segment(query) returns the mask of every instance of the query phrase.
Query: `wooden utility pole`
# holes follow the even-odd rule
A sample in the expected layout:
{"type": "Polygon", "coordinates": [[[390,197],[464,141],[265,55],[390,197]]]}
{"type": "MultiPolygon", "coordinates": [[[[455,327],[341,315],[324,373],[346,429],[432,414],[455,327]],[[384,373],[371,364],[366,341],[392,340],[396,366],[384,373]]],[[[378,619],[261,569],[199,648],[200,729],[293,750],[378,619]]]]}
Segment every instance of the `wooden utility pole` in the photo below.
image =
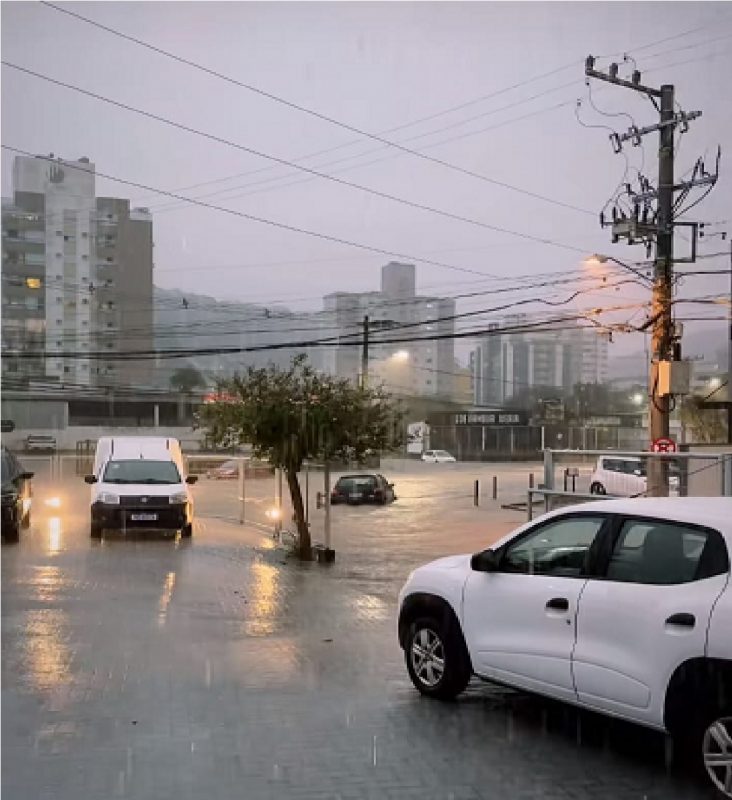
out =
{"type": "MultiPolygon", "coordinates": [[[[625,190],[633,210],[629,217],[622,208],[613,208],[611,221],[605,221],[604,213],[600,214],[601,226],[611,227],[613,243],[624,237],[631,244],[645,244],[649,250],[655,242],[655,254],[650,318],[646,326],[652,328],[652,348],[649,375],[649,446],[659,439],[668,439],[670,431],[671,392],[676,391],[683,393],[684,389],[674,389],[672,363],[681,360],[680,336],[675,335],[672,313],[673,301],[673,266],[676,261],[692,262],[696,260],[697,224],[676,222],[674,217],[679,213],[675,198],[676,191],[687,193],[694,187],[704,185],[713,186],[719,175],[706,173],[700,158],[690,181],[674,184],[674,133],[677,126],[686,132],[689,121],[701,117],[701,111],[676,111],[674,85],[664,84],[659,89],[641,84],[641,72],[634,70],[630,80],[619,78],[619,64],[611,63],[607,72],[596,70],[594,57],[588,56],[585,66],[586,76],[636,91],[646,96],[660,113],[659,123],[640,128],[634,124],[624,133],[611,133],[610,139],[614,152],[621,153],[625,142],[640,147],[642,136],[659,131],[658,186],[654,189],[646,176],[639,175],[640,191],[635,192],[628,183],[625,190]],[[691,257],[674,260],[674,225],[688,225],[692,233],[691,257]],[[656,201],[655,213],[651,206],[656,201]]],[[[668,462],[662,459],[649,459],[647,494],[654,496],[668,496],[668,462]]],[[[638,276],[638,271],[630,266],[617,262],[638,276]]]]}
{"type": "Polygon", "coordinates": [[[369,361],[369,316],[365,314],[363,321],[363,340],[362,349],[361,372],[361,386],[365,389],[368,385],[369,361]]]}

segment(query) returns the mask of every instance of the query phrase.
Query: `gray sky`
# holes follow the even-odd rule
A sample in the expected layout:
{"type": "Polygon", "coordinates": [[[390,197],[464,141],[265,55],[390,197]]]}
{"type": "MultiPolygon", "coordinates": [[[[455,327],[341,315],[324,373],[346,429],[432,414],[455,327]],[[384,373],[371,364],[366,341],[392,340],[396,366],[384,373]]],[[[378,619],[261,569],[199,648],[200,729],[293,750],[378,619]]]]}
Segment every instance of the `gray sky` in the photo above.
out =
{"type": "MultiPolygon", "coordinates": [[[[405,143],[415,148],[502,124],[428,149],[423,152],[501,181],[596,213],[624,174],[624,161],[612,153],[605,129],[585,129],[575,120],[574,99],[585,97],[580,116],[587,123],[626,129],[631,119],[603,117],[588,105],[582,63],[585,55],[634,53],[648,83],[673,82],[683,109],[705,112],[683,139],[678,156],[677,176],[707,150],[710,167],[717,144],[732,154],[731,53],[732,13],[730,3],[72,3],[68,5],[93,19],[374,134],[434,114],[576,61],[576,67],[390,135],[395,141],[449,126],[449,130],[405,143]],[[561,103],[568,105],[521,120],[511,120],[561,103]],[[697,27],[702,29],[665,42],[659,41],[697,27]]],[[[280,222],[383,248],[506,277],[579,268],[582,253],[534,243],[435,215],[303,174],[3,68],[2,143],[70,158],[88,155],[104,173],[191,195],[230,190],[206,200],[280,222]],[[239,176],[191,190],[182,188],[229,176],[239,176]]],[[[34,2],[2,4],[2,58],[289,161],[360,137],[150,52],[34,2]]],[[[319,296],[330,291],[377,289],[379,268],[388,258],[182,204],[98,179],[98,193],[127,197],[154,210],[156,285],[255,302],[279,301],[299,310],[320,307],[319,296]]],[[[327,162],[379,148],[378,142],[363,142],[301,163],[375,189],[477,220],[631,260],[643,258],[643,249],[611,244],[593,216],[563,209],[387,148],[332,166],[327,162]]],[[[658,119],[650,103],[633,92],[593,85],[595,105],[609,113],[629,112],[640,125],[658,119]]],[[[423,290],[453,294],[475,287],[478,276],[431,266],[418,266],[418,284],[423,290]]],[[[732,220],[729,163],[723,162],[723,177],[695,219],[732,220]]],[[[706,294],[725,285],[708,279],[687,282],[687,294],[706,294]]],[[[645,138],[646,171],[655,180],[656,136],[645,138]]],[[[3,151],[3,195],[10,190],[10,156],[3,151]]],[[[624,289],[611,302],[619,304],[644,296],[624,289]]],[[[480,298],[460,304],[459,312],[491,304],[480,298]]],[[[628,149],[631,165],[640,166],[640,149],[628,149]]],[[[708,253],[722,248],[718,238],[703,246],[708,253]]],[[[722,268],[730,262],[719,259],[703,266],[722,268]]]]}

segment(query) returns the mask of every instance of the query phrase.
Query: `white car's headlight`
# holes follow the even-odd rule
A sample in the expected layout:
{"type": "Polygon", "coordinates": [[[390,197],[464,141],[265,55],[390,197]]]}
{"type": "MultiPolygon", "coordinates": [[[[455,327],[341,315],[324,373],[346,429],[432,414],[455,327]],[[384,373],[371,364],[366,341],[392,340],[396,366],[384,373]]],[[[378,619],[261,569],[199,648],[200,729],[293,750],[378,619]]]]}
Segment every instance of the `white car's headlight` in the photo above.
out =
{"type": "Polygon", "coordinates": [[[119,496],[113,493],[109,492],[101,492],[98,496],[98,501],[105,504],[119,504],[120,500],[119,496]]]}
{"type": "Polygon", "coordinates": [[[187,492],[178,492],[169,496],[169,503],[174,504],[185,503],[188,499],[187,492]]]}

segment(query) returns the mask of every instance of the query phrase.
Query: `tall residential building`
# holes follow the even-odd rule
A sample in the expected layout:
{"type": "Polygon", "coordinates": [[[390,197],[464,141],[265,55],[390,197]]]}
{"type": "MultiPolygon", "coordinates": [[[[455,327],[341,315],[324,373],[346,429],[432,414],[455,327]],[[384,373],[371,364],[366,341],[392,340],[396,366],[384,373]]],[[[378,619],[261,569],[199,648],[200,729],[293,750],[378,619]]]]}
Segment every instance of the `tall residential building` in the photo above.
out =
{"type": "Polygon", "coordinates": [[[2,320],[3,378],[22,382],[41,379],[71,386],[148,385],[152,371],[151,361],[107,361],[102,355],[123,350],[152,350],[152,219],[144,209],[130,209],[128,200],[95,197],[95,166],[85,157],[73,162],[51,157],[16,157],[13,166],[13,197],[2,202],[2,240],[3,316],[2,320]]]}
{"type": "Polygon", "coordinates": [[[338,292],[324,296],[324,309],[321,315],[322,329],[338,341],[333,348],[322,348],[320,368],[333,374],[355,380],[361,374],[361,366],[364,316],[369,317],[369,373],[373,377],[384,382],[391,390],[399,393],[450,398],[454,395],[454,341],[451,337],[454,332],[455,301],[451,299],[416,295],[415,265],[392,262],[382,267],[380,290],[362,293],[338,292]],[[430,335],[447,337],[423,341],[413,340],[430,335]],[[388,342],[393,339],[405,339],[401,342],[388,342]]]}
{"type": "Polygon", "coordinates": [[[576,383],[602,383],[607,380],[608,340],[593,330],[578,326],[567,331],[565,323],[556,330],[516,331],[512,329],[526,324],[529,320],[526,315],[515,315],[489,325],[490,334],[480,339],[472,357],[474,400],[476,405],[501,405],[526,388],[542,386],[570,391],[576,383]]]}

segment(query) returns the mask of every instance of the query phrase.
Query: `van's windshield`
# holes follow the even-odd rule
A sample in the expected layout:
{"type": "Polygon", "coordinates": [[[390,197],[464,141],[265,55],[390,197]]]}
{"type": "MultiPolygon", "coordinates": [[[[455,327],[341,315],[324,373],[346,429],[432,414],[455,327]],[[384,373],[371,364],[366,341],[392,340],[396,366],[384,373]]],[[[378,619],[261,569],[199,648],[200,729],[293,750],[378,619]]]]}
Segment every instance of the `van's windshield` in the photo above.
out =
{"type": "Polygon", "coordinates": [[[175,464],[170,461],[158,461],[142,459],[124,460],[110,461],[106,466],[103,479],[105,483],[124,484],[175,484],[181,482],[180,474],[175,464]]]}

